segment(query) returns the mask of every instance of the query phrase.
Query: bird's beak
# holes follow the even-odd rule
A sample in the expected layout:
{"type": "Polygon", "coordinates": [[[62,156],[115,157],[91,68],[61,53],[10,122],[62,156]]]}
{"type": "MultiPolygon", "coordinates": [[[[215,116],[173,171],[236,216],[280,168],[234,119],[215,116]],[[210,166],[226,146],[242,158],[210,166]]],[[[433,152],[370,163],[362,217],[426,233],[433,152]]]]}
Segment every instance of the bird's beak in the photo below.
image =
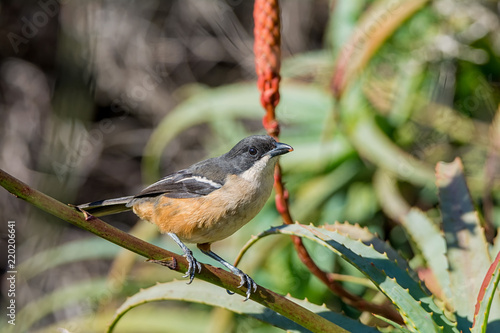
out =
{"type": "Polygon", "coordinates": [[[277,156],[285,154],[289,152],[293,151],[293,148],[289,145],[283,143],[277,142],[276,145],[276,147],[267,153],[272,157],[270,158],[277,156]]]}

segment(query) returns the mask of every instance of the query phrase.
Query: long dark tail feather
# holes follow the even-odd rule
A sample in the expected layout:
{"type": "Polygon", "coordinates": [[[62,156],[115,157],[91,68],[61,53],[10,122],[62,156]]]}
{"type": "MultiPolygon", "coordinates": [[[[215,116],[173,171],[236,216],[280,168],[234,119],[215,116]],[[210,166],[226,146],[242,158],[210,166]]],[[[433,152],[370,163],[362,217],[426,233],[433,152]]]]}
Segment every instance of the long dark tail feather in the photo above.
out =
{"type": "Polygon", "coordinates": [[[129,210],[133,207],[126,206],[133,198],[133,196],[126,196],[128,197],[123,197],[111,199],[97,201],[76,206],[79,208],[87,212],[96,217],[114,214],[129,210]]]}

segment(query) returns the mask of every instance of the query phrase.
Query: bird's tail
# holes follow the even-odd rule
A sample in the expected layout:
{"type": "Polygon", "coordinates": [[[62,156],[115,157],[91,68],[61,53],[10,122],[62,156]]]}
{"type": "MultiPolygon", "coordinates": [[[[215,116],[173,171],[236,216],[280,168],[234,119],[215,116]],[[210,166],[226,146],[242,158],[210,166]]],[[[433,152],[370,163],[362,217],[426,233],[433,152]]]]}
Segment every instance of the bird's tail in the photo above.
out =
{"type": "Polygon", "coordinates": [[[109,215],[129,210],[132,208],[127,206],[127,202],[128,204],[133,197],[134,196],[126,196],[128,197],[123,197],[111,199],[97,201],[76,206],[79,208],[86,211],[92,215],[97,217],[102,216],[109,215]]]}

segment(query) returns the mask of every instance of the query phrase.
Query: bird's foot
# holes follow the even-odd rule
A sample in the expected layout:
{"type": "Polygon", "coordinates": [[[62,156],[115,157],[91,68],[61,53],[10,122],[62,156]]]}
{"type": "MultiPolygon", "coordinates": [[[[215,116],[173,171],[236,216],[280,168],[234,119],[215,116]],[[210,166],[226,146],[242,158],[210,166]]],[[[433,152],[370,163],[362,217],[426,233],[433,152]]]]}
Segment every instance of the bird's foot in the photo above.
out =
{"type": "Polygon", "coordinates": [[[197,269],[199,274],[199,271],[200,273],[202,268],[200,263],[193,256],[191,251],[188,252],[186,252],[184,256],[187,260],[189,265],[185,275],[183,277],[187,278],[188,277],[190,281],[186,284],[191,284],[195,276],[196,272],[197,269]]]}
{"type": "Polygon", "coordinates": [[[196,273],[196,268],[200,273],[202,268],[201,265],[194,257],[191,250],[181,241],[175,233],[169,232],[168,234],[179,246],[183,251],[184,252],[184,256],[187,260],[188,262],[188,268],[185,275],[182,277],[186,277],[190,278],[188,284],[191,284],[194,278],[196,273]]]}
{"type": "Polygon", "coordinates": [[[240,288],[244,286],[247,288],[245,301],[246,301],[250,298],[251,294],[257,290],[257,285],[253,279],[248,275],[242,271],[236,268],[233,272],[235,274],[239,276],[241,281],[240,280],[240,285],[237,287],[240,288]]]}
{"type": "MultiPolygon", "coordinates": [[[[212,251],[210,249],[210,244],[208,243],[206,244],[197,244],[198,248],[205,254],[209,256],[217,261],[226,267],[234,274],[240,276],[240,283],[238,287],[239,289],[243,286],[247,287],[245,302],[250,298],[251,294],[257,290],[257,285],[252,278],[239,269],[234,266],[223,259],[212,251]]],[[[229,294],[232,294],[232,292],[228,291],[229,294]]]]}

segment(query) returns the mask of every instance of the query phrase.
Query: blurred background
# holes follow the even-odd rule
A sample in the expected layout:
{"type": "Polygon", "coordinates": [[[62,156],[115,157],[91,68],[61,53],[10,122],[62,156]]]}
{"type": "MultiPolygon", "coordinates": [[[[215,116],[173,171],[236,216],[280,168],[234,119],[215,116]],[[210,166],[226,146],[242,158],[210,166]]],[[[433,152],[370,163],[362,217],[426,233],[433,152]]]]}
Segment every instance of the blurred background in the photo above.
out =
{"type": "MultiPolygon", "coordinates": [[[[492,241],[500,224],[500,93],[500,34],[498,1],[374,1],[282,0],[282,97],[277,114],[282,126],[281,140],[296,149],[281,160],[293,217],[302,223],[319,225],[339,221],[358,223],[376,233],[418,266],[422,261],[401,226],[400,217],[413,205],[440,221],[433,166],[439,161],[449,162],[459,155],[463,159],[471,195],[481,215],[488,239],[492,241]]],[[[157,178],[211,156],[220,155],[248,134],[263,133],[253,54],[253,2],[240,0],[128,1],[107,0],[69,1],[41,0],[37,1],[2,1],[0,12],[0,167],[29,185],[66,203],[76,204],[137,193],[157,178]]],[[[144,262],[141,258],[45,214],[0,189],[0,241],[5,245],[8,219],[16,221],[18,331],[45,332],[62,326],[72,332],[102,331],[125,298],[156,283],[181,278],[179,274],[144,262]]],[[[265,287],[344,312],[355,318],[364,317],[327,290],[299,261],[287,236],[264,239],[248,251],[240,267],[265,287]]],[[[169,301],[145,305],[129,313],[117,327],[117,332],[163,332],[168,321],[169,332],[272,332],[278,330],[252,319],[198,304],[169,301]]],[[[258,217],[230,238],[214,245],[213,250],[231,262],[249,237],[281,222],[271,199],[258,217]]],[[[158,235],[153,226],[139,222],[131,212],[103,218],[106,222],[177,253],[178,246],[158,235]]],[[[345,275],[363,277],[344,261],[311,244],[305,244],[323,269],[345,275]]],[[[376,289],[353,280],[344,283],[345,289],[371,300],[381,299],[376,289]]],[[[7,272],[5,256],[0,259],[2,273],[7,272]]],[[[2,285],[3,302],[7,287],[2,285]]],[[[216,264],[202,256],[201,261],[216,264]]]]}

